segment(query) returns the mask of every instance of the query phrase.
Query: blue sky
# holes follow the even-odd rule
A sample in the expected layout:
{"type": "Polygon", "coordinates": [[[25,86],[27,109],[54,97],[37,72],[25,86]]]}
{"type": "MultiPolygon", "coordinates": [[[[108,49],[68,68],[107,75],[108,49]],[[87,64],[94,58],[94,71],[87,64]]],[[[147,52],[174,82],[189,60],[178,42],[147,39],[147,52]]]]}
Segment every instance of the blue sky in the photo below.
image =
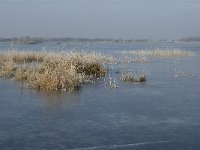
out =
{"type": "Polygon", "coordinates": [[[106,38],[122,38],[131,39],[133,38],[172,39],[189,36],[196,36],[200,35],[200,0],[0,0],[0,37],[32,36],[51,37],[73,37],[106,38]]]}

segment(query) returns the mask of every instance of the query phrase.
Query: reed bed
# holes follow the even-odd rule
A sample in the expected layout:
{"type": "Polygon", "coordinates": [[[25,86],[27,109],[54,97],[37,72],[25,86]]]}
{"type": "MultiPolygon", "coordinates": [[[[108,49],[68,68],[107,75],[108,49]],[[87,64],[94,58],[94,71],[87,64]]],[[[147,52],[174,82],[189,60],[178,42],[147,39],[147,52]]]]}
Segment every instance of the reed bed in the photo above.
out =
{"type": "Polygon", "coordinates": [[[150,50],[137,50],[129,51],[125,51],[122,53],[129,54],[133,54],[138,56],[147,57],[145,56],[158,57],[185,57],[194,56],[194,53],[191,51],[186,51],[179,49],[162,49],[156,48],[158,49],[150,50]]]}
{"type": "Polygon", "coordinates": [[[145,77],[144,73],[143,73],[139,75],[138,75],[135,73],[131,71],[123,71],[121,74],[120,80],[127,82],[142,82],[146,81],[146,77],[145,77]]]}
{"type": "Polygon", "coordinates": [[[48,53],[44,51],[34,52],[36,51],[20,51],[14,50],[10,50],[8,51],[0,52],[0,62],[5,61],[12,61],[16,63],[23,63],[38,62],[42,62],[43,60],[49,53],[48,53]]]}
{"type": "Polygon", "coordinates": [[[122,56],[121,60],[118,61],[118,63],[126,64],[133,63],[149,63],[149,62],[146,57],[134,57],[126,56],[122,56]]]}
{"type": "Polygon", "coordinates": [[[30,51],[26,52],[22,51],[9,51],[7,52],[0,52],[0,76],[3,77],[13,78],[21,82],[26,83],[32,88],[48,90],[62,90],[64,91],[69,90],[73,90],[79,87],[84,83],[88,82],[93,79],[105,76],[107,70],[104,64],[108,62],[112,61],[111,58],[108,58],[99,54],[94,53],[76,52],[36,52],[30,51]]]}

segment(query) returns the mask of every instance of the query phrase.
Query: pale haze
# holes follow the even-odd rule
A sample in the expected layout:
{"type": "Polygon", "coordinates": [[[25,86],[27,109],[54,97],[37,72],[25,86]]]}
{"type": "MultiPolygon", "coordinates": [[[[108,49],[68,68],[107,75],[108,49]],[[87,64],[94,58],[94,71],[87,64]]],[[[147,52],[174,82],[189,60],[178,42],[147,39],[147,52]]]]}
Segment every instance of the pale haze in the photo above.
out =
{"type": "Polygon", "coordinates": [[[76,37],[99,38],[119,38],[132,39],[137,38],[166,39],[172,39],[190,36],[200,36],[200,0],[0,0],[0,37],[19,37],[23,36],[50,37],[76,37]]]}

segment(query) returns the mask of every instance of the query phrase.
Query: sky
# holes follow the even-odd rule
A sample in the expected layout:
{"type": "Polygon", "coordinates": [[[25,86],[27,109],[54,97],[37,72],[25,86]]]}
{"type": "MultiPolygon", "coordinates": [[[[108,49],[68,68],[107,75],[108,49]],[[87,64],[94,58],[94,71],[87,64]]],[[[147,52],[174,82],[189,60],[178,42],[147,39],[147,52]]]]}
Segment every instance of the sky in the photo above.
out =
{"type": "Polygon", "coordinates": [[[174,39],[182,37],[195,36],[200,36],[200,0],[0,0],[0,37],[20,37],[24,36],[41,37],[70,37],[101,38],[111,38],[134,39],[150,38],[151,39],[174,39]]]}

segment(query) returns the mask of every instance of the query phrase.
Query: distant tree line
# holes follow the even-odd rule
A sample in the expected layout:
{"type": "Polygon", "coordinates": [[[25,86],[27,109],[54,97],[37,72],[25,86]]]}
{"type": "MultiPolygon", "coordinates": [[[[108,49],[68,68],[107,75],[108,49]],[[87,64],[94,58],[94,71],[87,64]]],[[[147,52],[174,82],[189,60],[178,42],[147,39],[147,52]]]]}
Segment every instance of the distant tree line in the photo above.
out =
{"type": "Polygon", "coordinates": [[[43,42],[43,38],[29,37],[21,37],[19,38],[15,37],[13,38],[0,38],[0,42],[8,43],[23,44],[38,44],[43,42]]]}
{"type": "Polygon", "coordinates": [[[179,39],[179,41],[188,42],[200,42],[200,36],[195,36],[197,37],[186,37],[179,39]]]}
{"type": "Polygon", "coordinates": [[[53,42],[57,43],[70,42],[104,42],[119,43],[123,43],[140,42],[145,42],[152,41],[149,39],[132,39],[128,40],[124,39],[111,39],[95,38],[72,38],[68,37],[60,38],[50,38],[36,37],[32,37],[26,36],[28,37],[22,37],[6,38],[0,38],[0,42],[6,43],[23,44],[38,44],[46,42],[53,42]]]}
{"type": "MultiPolygon", "coordinates": [[[[78,42],[88,42],[105,43],[128,43],[141,42],[156,42],[151,39],[122,39],[102,38],[73,38],[69,37],[55,38],[35,37],[31,37],[27,36],[26,37],[22,37],[6,38],[1,38],[0,36],[0,42],[2,43],[6,43],[23,44],[38,44],[48,42],[53,42],[58,44],[61,43],[78,42]]],[[[171,40],[174,41],[191,42],[200,42],[200,36],[195,36],[197,37],[187,37],[181,38],[177,40],[171,40]]],[[[166,42],[169,40],[158,40],[157,42],[166,42]]]]}

